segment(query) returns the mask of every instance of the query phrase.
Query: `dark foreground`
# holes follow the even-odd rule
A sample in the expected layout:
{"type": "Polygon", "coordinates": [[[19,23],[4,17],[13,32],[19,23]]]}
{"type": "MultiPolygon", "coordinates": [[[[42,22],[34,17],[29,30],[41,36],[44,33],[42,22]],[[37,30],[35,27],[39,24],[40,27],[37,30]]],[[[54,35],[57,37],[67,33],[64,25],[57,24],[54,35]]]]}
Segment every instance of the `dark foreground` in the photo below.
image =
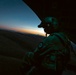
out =
{"type": "MultiPolygon", "coordinates": [[[[37,35],[20,33],[12,31],[2,30],[0,30],[0,75],[22,75],[21,70],[22,63],[25,61],[23,61],[26,51],[33,51],[39,43],[44,37],[37,35]]],[[[63,75],[76,75],[76,62],[73,61],[72,63],[72,60],[69,66],[67,66],[67,68],[63,73],[63,75]]],[[[74,60],[76,61],[75,57],[74,60]]],[[[74,58],[74,55],[73,56],[74,58]]]]}

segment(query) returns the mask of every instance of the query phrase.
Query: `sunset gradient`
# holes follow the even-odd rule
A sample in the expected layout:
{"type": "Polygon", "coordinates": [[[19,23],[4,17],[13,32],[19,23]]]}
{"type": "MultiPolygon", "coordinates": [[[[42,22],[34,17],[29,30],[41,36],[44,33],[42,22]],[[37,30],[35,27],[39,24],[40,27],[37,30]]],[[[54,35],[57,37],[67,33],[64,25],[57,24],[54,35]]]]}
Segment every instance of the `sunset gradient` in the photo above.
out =
{"type": "Polygon", "coordinates": [[[32,9],[21,0],[0,0],[0,28],[3,29],[12,30],[25,33],[29,33],[39,35],[45,35],[45,34],[42,28],[38,28],[37,26],[41,23],[41,21],[38,17],[32,10],[32,9]]]}
{"type": "Polygon", "coordinates": [[[0,29],[3,29],[15,31],[19,32],[24,33],[32,34],[45,36],[45,35],[44,31],[40,29],[41,30],[35,29],[31,29],[21,28],[17,28],[5,26],[1,26],[0,24],[0,29]]]}

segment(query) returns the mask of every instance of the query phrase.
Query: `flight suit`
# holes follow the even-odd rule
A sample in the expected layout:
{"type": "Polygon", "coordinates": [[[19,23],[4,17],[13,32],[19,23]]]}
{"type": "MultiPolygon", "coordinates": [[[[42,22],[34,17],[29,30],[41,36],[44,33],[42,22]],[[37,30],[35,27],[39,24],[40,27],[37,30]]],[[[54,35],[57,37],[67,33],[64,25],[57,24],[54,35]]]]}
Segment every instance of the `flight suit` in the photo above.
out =
{"type": "MultiPolygon", "coordinates": [[[[64,69],[70,58],[70,43],[68,39],[64,33],[60,32],[56,33],[53,33],[43,40],[38,46],[35,50],[34,52],[28,52],[27,55],[29,60],[30,58],[31,65],[32,63],[34,67],[35,65],[35,69],[36,68],[38,73],[40,74],[38,75],[43,75],[41,74],[46,75],[52,75],[50,74],[55,75],[57,75],[55,74],[61,75],[63,70],[64,70],[64,69]]],[[[35,75],[34,72],[34,70],[32,74],[32,70],[28,75],[35,75]]]]}

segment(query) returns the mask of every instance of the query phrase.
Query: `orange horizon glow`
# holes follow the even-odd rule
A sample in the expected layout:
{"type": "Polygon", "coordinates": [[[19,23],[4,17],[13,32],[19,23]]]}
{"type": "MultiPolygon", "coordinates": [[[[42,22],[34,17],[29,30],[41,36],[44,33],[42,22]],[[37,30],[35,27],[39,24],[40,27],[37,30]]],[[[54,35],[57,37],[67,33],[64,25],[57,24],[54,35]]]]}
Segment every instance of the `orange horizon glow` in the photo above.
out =
{"type": "Polygon", "coordinates": [[[0,28],[11,30],[18,31],[19,32],[32,34],[40,35],[44,36],[46,35],[42,32],[34,29],[30,29],[18,28],[11,27],[5,26],[0,26],[0,28]]]}
{"type": "Polygon", "coordinates": [[[34,34],[45,36],[43,35],[45,34],[37,30],[29,29],[17,28],[18,29],[15,28],[14,30],[25,33],[34,34]]]}

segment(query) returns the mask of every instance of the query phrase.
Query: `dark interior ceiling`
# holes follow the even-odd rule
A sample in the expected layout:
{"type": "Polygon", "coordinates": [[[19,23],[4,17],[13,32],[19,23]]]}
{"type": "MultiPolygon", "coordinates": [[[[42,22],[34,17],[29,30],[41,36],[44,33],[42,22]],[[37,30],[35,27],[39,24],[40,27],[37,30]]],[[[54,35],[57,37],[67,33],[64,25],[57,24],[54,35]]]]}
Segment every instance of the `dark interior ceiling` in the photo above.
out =
{"type": "Polygon", "coordinates": [[[76,36],[76,23],[75,25],[76,17],[76,5],[75,1],[71,0],[23,0],[37,15],[41,20],[45,17],[48,16],[53,16],[57,18],[58,18],[58,19],[64,30],[65,31],[66,31],[69,37],[72,41],[76,43],[76,38],[75,40],[76,36]]]}

